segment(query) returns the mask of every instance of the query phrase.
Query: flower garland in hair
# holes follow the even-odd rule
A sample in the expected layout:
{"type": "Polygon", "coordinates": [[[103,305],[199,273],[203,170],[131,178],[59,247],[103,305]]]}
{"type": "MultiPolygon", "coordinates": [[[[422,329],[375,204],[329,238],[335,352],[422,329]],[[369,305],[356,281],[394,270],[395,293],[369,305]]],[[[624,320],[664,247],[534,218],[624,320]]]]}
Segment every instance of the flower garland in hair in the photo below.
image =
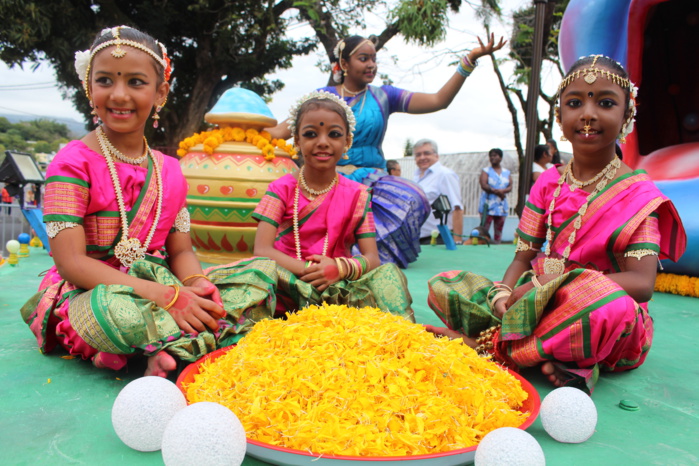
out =
{"type": "Polygon", "coordinates": [[[190,149],[198,144],[202,144],[204,152],[208,154],[213,154],[217,147],[226,142],[234,141],[237,142],[247,142],[259,148],[266,160],[271,160],[275,158],[275,147],[279,148],[287,153],[293,158],[297,158],[295,149],[283,139],[273,139],[270,133],[266,131],[259,132],[253,128],[245,130],[239,127],[227,127],[223,128],[217,128],[195,134],[185,139],[179,143],[179,148],[176,154],[181,157],[185,156],[190,149]]]}
{"type": "Polygon", "coordinates": [[[332,68],[332,76],[334,81],[338,83],[342,82],[342,75],[343,71],[340,65],[341,55],[346,45],[344,40],[340,40],[336,45],[333,51],[335,57],[335,61],[332,68]]]}
{"type": "Polygon", "coordinates": [[[314,91],[300,98],[290,109],[290,115],[287,121],[292,135],[295,135],[297,130],[296,125],[296,121],[298,117],[298,113],[301,107],[305,102],[314,99],[335,101],[344,111],[349,127],[349,131],[353,136],[356,126],[356,119],[352,110],[341,98],[329,92],[320,90],[322,91],[314,91]]]}

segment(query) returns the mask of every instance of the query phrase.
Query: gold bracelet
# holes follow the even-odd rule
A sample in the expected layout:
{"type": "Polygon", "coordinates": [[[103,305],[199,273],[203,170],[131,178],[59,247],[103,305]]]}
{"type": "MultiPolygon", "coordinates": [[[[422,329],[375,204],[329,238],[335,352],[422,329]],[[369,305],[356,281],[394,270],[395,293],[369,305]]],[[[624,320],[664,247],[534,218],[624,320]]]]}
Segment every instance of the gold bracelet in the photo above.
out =
{"type": "Polygon", "coordinates": [[[536,288],[540,288],[543,286],[538,279],[536,275],[533,275],[531,281],[534,285],[536,288]]]}
{"type": "Polygon", "coordinates": [[[184,284],[189,280],[193,278],[203,278],[210,281],[208,277],[206,275],[202,274],[191,274],[180,281],[184,284]]]}
{"type": "Polygon", "coordinates": [[[178,300],[180,288],[179,285],[173,284],[175,285],[168,285],[169,287],[173,287],[175,291],[175,294],[173,300],[164,307],[162,308],[166,311],[169,310],[176,302],[178,300]]]}

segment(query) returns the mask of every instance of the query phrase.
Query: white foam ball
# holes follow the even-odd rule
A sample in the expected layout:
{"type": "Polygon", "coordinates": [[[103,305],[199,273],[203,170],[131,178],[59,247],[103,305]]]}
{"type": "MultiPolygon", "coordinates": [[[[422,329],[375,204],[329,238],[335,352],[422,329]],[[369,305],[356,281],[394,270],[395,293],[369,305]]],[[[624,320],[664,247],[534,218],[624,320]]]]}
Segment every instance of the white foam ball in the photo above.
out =
{"type": "Polygon", "coordinates": [[[162,445],[162,457],[166,466],[190,466],[196,464],[211,466],[239,466],[243,461],[247,447],[245,430],[236,415],[228,408],[217,403],[209,402],[199,402],[188,406],[176,414],[169,423],[164,433],[162,445]]]}
{"type": "Polygon", "coordinates": [[[580,443],[585,441],[593,435],[597,421],[597,412],[596,407],[590,396],[583,391],[572,387],[560,387],[549,393],[542,402],[540,410],[540,416],[542,424],[547,433],[556,440],[563,443],[580,443]]]}
{"type": "Polygon", "coordinates": [[[153,376],[146,376],[134,380],[125,386],[117,396],[112,409],[112,424],[117,435],[127,446],[140,451],[155,451],[160,449],[164,431],[168,423],[175,414],[187,406],[186,400],[183,394],[175,384],[165,378],[153,376]]]}
{"type": "Polygon", "coordinates": [[[512,427],[502,427],[492,431],[483,438],[477,447],[474,460],[475,466],[545,466],[545,455],[537,440],[530,434],[523,430],[512,427]]]}

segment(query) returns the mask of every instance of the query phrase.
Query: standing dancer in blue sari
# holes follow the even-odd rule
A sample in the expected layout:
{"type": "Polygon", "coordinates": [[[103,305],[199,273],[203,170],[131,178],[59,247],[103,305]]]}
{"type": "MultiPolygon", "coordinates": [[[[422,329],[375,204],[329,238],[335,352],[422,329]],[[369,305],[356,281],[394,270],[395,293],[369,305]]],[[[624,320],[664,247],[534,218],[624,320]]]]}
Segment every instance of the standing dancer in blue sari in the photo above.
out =
{"type": "MultiPolygon", "coordinates": [[[[351,179],[372,187],[372,208],[375,219],[379,255],[382,263],[391,262],[403,267],[416,260],[419,251],[420,227],[431,212],[431,208],[422,190],[414,183],[406,179],[387,175],[385,171],[386,162],[381,146],[386,132],[389,114],[397,112],[416,114],[430,113],[446,108],[452,101],[476,65],[477,59],[501,49],[505,43],[502,37],[497,45],[492,34],[486,46],[478,37],[479,46],[470,51],[460,62],[454,75],[435,93],[411,92],[388,85],[378,86],[371,85],[377,73],[376,49],[373,41],[360,36],[352,36],[340,41],[333,52],[336,58],[333,69],[333,80],[339,84],[320,89],[339,96],[351,107],[357,121],[353,145],[346,157],[338,163],[338,171],[351,179]]],[[[283,123],[270,131],[273,137],[288,139],[290,135],[287,124],[283,123]]]]}

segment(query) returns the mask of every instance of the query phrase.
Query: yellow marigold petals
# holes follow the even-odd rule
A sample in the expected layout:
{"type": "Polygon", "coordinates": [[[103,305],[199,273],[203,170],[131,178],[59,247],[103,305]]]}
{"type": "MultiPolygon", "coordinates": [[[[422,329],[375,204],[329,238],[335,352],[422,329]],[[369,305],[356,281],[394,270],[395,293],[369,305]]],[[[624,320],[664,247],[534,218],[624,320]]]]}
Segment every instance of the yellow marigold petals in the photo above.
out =
{"type": "Polygon", "coordinates": [[[419,325],[377,309],[325,305],[312,306],[288,316],[287,320],[275,319],[260,321],[238,345],[215,360],[202,363],[193,382],[184,387],[189,402],[212,401],[228,406],[241,420],[249,438],[270,444],[316,453],[361,456],[396,456],[438,453],[475,445],[489,432],[499,427],[518,427],[529,415],[518,410],[527,396],[518,380],[493,362],[479,357],[472,349],[458,341],[435,337],[419,325]]]}
{"type": "Polygon", "coordinates": [[[286,144],[284,140],[280,140],[276,145],[271,138],[271,134],[266,131],[259,132],[252,128],[245,130],[239,127],[226,127],[213,129],[195,134],[181,141],[178,146],[177,155],[183,158],[191,148],[202,143],[204,152],[208,154],[213,154],[220,145],[230,141],[241,142],[245,141],[257,147],[262,151],[262,155],[268,160],[272,160],[275,156],[274,151],[264,151],[265,147],[270,145],[279,147],[294,158],[296,153],[292,146],[286,144]]]}

